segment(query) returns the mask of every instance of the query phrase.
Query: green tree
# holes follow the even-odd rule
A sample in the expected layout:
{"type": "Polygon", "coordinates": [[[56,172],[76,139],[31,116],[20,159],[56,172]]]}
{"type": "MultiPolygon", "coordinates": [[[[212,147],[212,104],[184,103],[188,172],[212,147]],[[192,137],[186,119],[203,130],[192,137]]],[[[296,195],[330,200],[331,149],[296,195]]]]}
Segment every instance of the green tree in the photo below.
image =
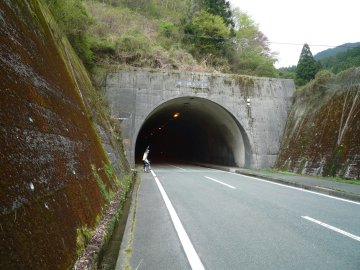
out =
{"type": "Polygon", "coordinates": [[[251,75],[275,77],[278,74],[274,66],[276,59],[270,49],[267,37],[258,29],[258,25],[254,22],[248,14],[237,9],[233,11],[235,26],[235,36],[232,40],[232,45],[228,51],[228,55],[231,64],[231,68],[233,72],[241,73],[251,75]]]}
{"type": "Polygon", "coordinates": [[[220,16],[223,20],[226,26],[230,28],[230,29],[234,28],[235,25],[233,20],[232,15],[231,7],[229,1],[223,0],[202,0],[203,2],[204,7],[206,11],[214,15],[220,16]]]}
{"type": "Polygon", "coordinates": [[[287,67],[283,67],[278,69],[280,79],[281,78],[291,79],[295,80],[296,72],[296,67],[294,64],[293,66],[287,67]]]}
{"type": "Polygon", "coordinates": [[[358,47],[351,48],[345,51],[341,52],[340,52],[332,56],[320,60],[320,62],[323,68],[329,69],[336,74],[352,67],[359,67],[360,65],[360,46],[356,46],[358,47]]]}
{"type": "Polygon", "coordinates": [[[316,73],[320,70],[320,66],[319,64],[314,58],[312,54],[309,46],[305,43],[302,49],[296,70],[296,77],[295,81],[298,86],[304,85],[305,84],[311,80],[315,78],[316,73]]]}
{"type": "Polygon", "coordinates": [[[201,11],[195,15],[190,23],[186,26],[185,31],[186,37],[186,41],[190,46],[192,54],[196,57],[201,58],[205,56],[210,54],[216,56],[224,56],[225,52],[225,41],[230,37],[230,31],[225,24],[222,18],[219,16],[211,14],[205,11],[201,11]]]}

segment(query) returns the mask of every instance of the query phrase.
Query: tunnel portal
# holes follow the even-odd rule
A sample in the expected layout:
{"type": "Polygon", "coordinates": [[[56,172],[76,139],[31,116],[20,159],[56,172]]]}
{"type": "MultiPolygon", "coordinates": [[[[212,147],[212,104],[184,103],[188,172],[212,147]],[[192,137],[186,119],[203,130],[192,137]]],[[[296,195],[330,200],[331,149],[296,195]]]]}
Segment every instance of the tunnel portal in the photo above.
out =
{"type": "Polygon", "coordinates": [[[135,156],[136,162],[141,162],[143,153],[146,147],[150,146],[150,153],[149,157],[151,161],[161,162],[178,161],[208,163],[242,167],[246,166],[250,157],[250,146],[246,134],[240,125],[232,115],[221,106],[213,102],[203,98],[195,97],[183,97],[173,99],[164,103],[153,110],[145,120],[141,128],[137,137],[135,149],[135,156]]]}
{"type": "Polygon", "coordinates": [[[142,69],[127,69],[109,72],[106,78],[105,94],[108,99],[111,113],[114,121],[118,121],[121,127],[125,155],[132,167],[140,160],[146,146],[151,146],[150,157],[152,161],[171,158],[185,161],[209,163],[252,168],[269,168],[275,163],[279,151],[282,135],[291,106],[293,93],[295,88],[292,80],[252,77],[233,74],[217,74],[176,71],[161,71],[142,69]],[[179,113],[178,117],[174,117],[174,113],[179,113]]]}

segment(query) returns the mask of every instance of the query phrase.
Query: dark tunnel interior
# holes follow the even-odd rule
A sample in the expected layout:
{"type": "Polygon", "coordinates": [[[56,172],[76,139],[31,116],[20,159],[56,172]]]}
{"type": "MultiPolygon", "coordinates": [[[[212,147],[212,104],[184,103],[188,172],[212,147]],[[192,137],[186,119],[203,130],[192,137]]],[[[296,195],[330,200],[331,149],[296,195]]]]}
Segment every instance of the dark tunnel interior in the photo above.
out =
{"type": "Polygon", "coordinates": [[[143,153],[148,145],[150,148],[149,160],[152,162],[167,162],[172,161],[209,163],[223,165],[245,167],[248,159],[249,149],[248,140],[241,127],[230,113],[219,105],[213,102],[202,98],[188,97],[182,97],[167,102],[159,106],[148,116],[138,134],[135,149],[135,162],[141,162],[143,153]]]}

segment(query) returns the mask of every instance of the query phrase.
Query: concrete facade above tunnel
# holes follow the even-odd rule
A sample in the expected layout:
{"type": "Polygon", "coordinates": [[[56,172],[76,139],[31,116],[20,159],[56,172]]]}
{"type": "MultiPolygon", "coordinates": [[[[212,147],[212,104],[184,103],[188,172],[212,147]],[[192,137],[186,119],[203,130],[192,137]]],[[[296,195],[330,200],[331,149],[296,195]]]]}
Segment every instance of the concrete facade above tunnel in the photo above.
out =
{"type": "MultiPolygon", "coordinates": [[[[138,138],[147,123],[156,114],[163,114],[170,117],[172,111],[176,111],[187,103],[194,108],[194,113],[206,115],[206,121],[200,121],[205,128],[211,125],[217,126],[207,129],[211,132],[216,133],[218,137],[212,139],[216,142],[217,138],[224,140],[218,144],[218,153],[222,160],[226,162],[221,156],[233,154],[232,159],[228,159],[231,164],[223,165],[236,165],[241,167],[258,168],[271,167],[276,160],[295,88],[293,80],[255,77],[239,75],[165,71],[157,71],[142,69],[122,70],[114,72],[108,74],[106,80],[106,95],[108,99],[112,117],[121,123],[125,150],[130,164],[135,165],[135,150],[138,138]]],[[[209,163],[218,163],[215,152],[211,154],[214,160],[208,160],[209,163]]],[[[212,135],[208,135],[209,141],[212,135]]]]}

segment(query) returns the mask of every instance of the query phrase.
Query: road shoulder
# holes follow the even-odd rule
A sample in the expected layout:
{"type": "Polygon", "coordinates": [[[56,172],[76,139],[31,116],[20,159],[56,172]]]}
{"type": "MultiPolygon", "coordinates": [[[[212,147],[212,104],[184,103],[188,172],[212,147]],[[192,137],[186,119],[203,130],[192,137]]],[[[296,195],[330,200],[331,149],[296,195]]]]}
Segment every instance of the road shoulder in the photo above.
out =
{"type": "Polygon", "coordinates": [[[163,200],[153,177],[150,173],[139,173],[141,179],[137,189],[133,194],[131,207],[117,263],[116,270],[131,269],[190,269],[188,262],[171,220],[170,216],[163,200]]]}

